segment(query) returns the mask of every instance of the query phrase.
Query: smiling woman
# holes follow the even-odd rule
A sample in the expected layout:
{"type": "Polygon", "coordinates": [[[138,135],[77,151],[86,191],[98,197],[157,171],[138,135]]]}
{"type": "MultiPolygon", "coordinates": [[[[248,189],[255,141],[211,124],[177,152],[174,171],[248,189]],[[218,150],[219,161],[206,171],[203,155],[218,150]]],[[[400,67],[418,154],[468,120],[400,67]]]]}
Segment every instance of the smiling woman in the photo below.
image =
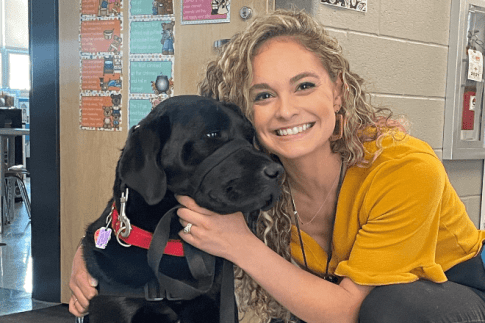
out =
{"type": "Polygon", "coordinates": [[[180,218],[191,223],[204,223],[207,232],[183,238],[203,250],[223,256],[238,265],[239,303],[242,310],[253,308],[263,322],[271,317],[286,321],[327,322],[409,322],[411,312],[415,321],[450,322],[465,316],[475,320],[485,320],[485,303],[476,293],[485,299],[476,289],[463,286],[451,269],[472,267],[485,276],[479,255],[485,233],[475,228],[458,196],[450,184],[442,164],[429,145],[405,133],[403,125],[391,118],[391,111],[372,106],[364,88],[364,80],[351,71],[339,45],[316,20],[302,12],[280,10],[257,19],[245,30],[235,35],[216,59],[208,64],[206,76],[199,86],[202,94],[239,105],[256,128],[256,145],[284,165],[286,175],[282,182],[283,194],[275,207],[259,217],[257,237],[265,243],[258,243],[253,236],[240,234],[243,230],[226,221],[223,225],[210,219],[187,198],[179,198],[180,202],[196,212],[185,209],[179,210],[180,218]],[[423,289],[433,296],[423,298],[423,289]],[[457,296],[466,301],[456,305],[457,296]],[[461,284],[446,282],[447,278],[461,284]]]}

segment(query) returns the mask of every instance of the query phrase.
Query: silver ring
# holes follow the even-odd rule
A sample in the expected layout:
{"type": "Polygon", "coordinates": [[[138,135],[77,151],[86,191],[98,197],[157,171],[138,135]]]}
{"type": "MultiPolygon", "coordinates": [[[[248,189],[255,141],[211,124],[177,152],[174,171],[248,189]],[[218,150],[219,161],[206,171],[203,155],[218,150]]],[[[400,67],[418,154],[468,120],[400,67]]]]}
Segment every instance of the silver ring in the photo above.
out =
{"type": "Polygon", "coordinates": [[[78,299],[76,298],[75,298],[74,305],[77,301],[78,303],[78,299]]]}
{"type": "Polygon", "coordinates": [[[191,223],[188,223],[184,228],[183,232],[187,234],[190,234],[191,229],[192,225],[191,223]]]}

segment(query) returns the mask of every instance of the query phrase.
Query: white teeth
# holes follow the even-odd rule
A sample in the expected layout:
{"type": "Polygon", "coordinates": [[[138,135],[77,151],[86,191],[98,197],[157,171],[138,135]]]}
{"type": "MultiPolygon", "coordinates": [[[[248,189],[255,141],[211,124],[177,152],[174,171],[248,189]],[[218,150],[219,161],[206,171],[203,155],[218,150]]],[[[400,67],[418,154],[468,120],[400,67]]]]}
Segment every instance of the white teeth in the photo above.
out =
{"type": "Polygon", "coordinates": [[[280,129],[276,131],[277,135],[281,136],[294,135],[295,135],[302,132],[306,130],[312,126],[310,123],[299,126],[297,126],[292,128],[284,129],[280,129]]]}

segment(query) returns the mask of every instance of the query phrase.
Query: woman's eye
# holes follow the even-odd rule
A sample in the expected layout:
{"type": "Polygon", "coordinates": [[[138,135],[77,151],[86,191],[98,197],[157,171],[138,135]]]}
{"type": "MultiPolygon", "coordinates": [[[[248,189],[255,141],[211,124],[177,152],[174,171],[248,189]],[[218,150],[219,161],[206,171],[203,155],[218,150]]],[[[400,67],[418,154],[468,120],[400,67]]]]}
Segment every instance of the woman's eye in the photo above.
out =
{"type": "Polygon", "coordinates": [[[298,90],[304,90],[315,87],[315,84],[310,82],[306,82],[299,84],[299,85],[297,89],[298,90]]]}
{"type": "Polygon", "coordinates": [[[261,92],[263,93],[259,93],[255,96],[254,101],[259,101],[263,100],[268,99],[272,96],[270,94],[266,92],[261,92]]]}

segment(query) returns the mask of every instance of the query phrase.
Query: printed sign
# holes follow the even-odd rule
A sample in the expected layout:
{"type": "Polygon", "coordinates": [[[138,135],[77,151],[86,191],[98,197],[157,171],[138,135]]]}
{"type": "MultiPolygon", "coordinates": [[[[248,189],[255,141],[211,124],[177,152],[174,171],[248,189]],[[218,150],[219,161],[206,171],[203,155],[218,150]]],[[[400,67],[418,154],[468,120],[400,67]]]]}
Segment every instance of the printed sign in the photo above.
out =
{"type": "Polygon", "coordinates": [[[148,100],[138,100],[134,99],[129,102],[130,107],[130,111],[129,126],[131,127],[139,123],[152,109],[152,103],[148,100]]]}
{"type": "Polygon", "coordinates": [[[80,108],[81,112],[80,119],[81,127],[85,129],[102,130],[119,130],[121,115],[121,94],[113,94],[110,96],[81,96],[81,104],[80,108]]]}
{"type": "Polygon", "coordinates": [[[112,19],[110,20],[97,20],[81,21],[81,51],[87,53],[112,52],[119,55],[122,40],[121,39],[121,20],[117,19],[112,19]]]}
{"type": "Polygon", "coordinates": [[[346,8],[344,9],[349,9],[361,12],[367,12],[367,0],[321,0],[321,3],[337,7],[346,8]]]}
{"type": "Polygon", "coordinates": [[[469,66],[468,67],[468,79],[479,82],[481,82],[483,77],[483,56],[481,52],[472,49],[468,49],[469,66]]]}
{"type": "Polygon", "coordinates": [[[223,23],[230,22],[230,0],[181,0],[182,12],[182,19],[181,24],[195,24],[218,23],[223,23]]]}

